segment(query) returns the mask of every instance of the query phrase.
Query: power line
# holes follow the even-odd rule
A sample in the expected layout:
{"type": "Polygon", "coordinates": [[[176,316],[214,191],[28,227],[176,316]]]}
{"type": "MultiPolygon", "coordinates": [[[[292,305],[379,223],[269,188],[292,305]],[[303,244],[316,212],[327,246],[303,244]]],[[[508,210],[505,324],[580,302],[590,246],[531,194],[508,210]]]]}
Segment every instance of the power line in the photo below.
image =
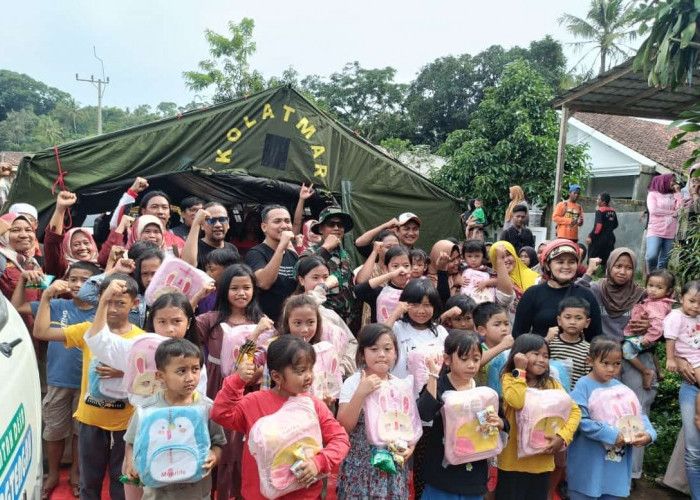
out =
{"type": "Polygon", "coordinates": [[[102,70],[102,77],[95,80],[93,75],[91,75],[90,79],[80,79],[78,73],[76,73],[76,80],[78,81],[91,83],[97,88],[98,94],[97,121],[97,134],[102,135],[102,99],[106,90],[106,85],[109,84],[109,78],[105,76],[103,60],[97,56],[95,47],[93,46],[94,57],[100,61],[102,70]]]}

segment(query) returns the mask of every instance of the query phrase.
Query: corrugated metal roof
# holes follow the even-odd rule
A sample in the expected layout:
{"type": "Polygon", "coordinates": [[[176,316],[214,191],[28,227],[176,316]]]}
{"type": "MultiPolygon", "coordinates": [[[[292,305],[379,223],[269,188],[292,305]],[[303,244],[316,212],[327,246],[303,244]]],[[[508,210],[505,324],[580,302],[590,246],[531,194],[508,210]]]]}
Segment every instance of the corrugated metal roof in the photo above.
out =
{"type": "Polygon", "coordinates": [[[646,78],[642,71],[634,71],[631,59],[589,81],[560,95],[550,102],[551,106],[558,109],[565,105],[572,111],[673,120],[678,118],[679,113],[700,102],[700,72],[694,72],[692,85],[679,86],[673,93],[661,87],[650,87],[646,78]]]}

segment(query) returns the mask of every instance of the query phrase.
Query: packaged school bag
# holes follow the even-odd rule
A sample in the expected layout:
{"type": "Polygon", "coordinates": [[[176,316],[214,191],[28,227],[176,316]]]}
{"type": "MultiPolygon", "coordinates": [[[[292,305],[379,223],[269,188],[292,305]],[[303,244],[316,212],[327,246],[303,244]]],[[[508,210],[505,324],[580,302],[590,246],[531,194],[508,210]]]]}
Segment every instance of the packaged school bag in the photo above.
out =
{"type": "Polygon", "coordinates": [[[389,286],[385,286],[380,293],[376,301],[376,319],[378,323],[385,323],[397,307],[402,290],[389,286]]]}
{"type": "Polygon", "coordinates": [[[314,381],[311,388],[311,393],[317,397],[322,399],[326,395],[338,399],[342,385],[342,376],[339,364],[339,359],[338,352],[331,342],[321,341],[313,345],[316,355],[316,361],[313,367],[314,377],[314,381]]]}
{"type": "Polygon", "coordinates": [[[215,281],[204,272],[190,265],[181,259],[168,257],[158,268],[145,292],[145,300],[149,307],[161,294],[178,292],[184,294],[188,299],[192,299],[197,292],[201,290],[206,283],[215,281]]]}
{"type": "Polygon", "coordinates": [[[124,387],[129,394],[146,397],[151,396],[156,393],[162,391],[165,387],[162,381],[157,380],[156,375],[157,370],[155,362],[155,352],[159,345],[168,338],[154,333],[149,333],[138,336],[132,343],[127,355],[127,363],[123,379],[124,383],[124,387]]]}
{"type": "Polygon", "coordinates": [[[102,364],[97,358],[93,357],[88,368],[88,391],[91,396],[98,400],[110,402],[117,401],[125,401],[128,397],[123,384],[123,378],[113,378],[101,379],[95,368],[102,364]]]}
{"type": "MultiPolygon", "coordinates": [[[[220,356],[221,370],[224,376],[230,375],[235,369],[236,362],[238,358],[241,346],[248,340],[254,331],[257,325],[251,324],[232,326],[225,323],[220,324],[223,334],[221,351],[220,356]]],[[[265,331],[258,338],[258,345],[260,345],[261,340],[265,331]]]]}
{"type": "Polygon", "coordinates": [[[415,393],[418,394],[428,381],[429,377],[429,371],[426,365],[426,360],[432,358],[438,369],[442,368],[443,362],[444,346],[436,343],[432,344],[419,346],[408,353],[407,358],[407,364],[408,372],[413,376],[415,393]]]}
{"type": "Polygon", "coordinates": [[[516,421],[518,429],[518,458],[540,454],[548,444],[547,439],[555,436],[559,430],[563,428],[570,415],[572,400],[566,392],[558,389],[550,389],[540,390],[527,387],[524,406],[521,410],[516,411],[516,421]]]}
{"type": "Polygon", "coordinates": [[[404,379],[392,377],[382,382],[379,388],[369,395],[365,400],[363,408],[365,419],[366,434],[370,444],[384,448],[397,441],[404,441],[409,445],[415,444],[422,434],[422,427],[415,401],[413,389],[413,377],[409,375],[404,379]]]}
{"type": "Polygon", "coordinates": [[[475,288],[481,283],[490,279],[490,275],[486,272],[468,268],[462,272],[462,283],[469,283],[461,286],[460,293],[469,296],[478,304],[486,302],[495,302],[495,287],[487,287],[479,291],[475,288]]]}
{"type": "MultiPolygon", "coordinates": [[[[570,393],[572,388],[571,385],[571,371],[567,367],[563,360],[554,360],[550,359],[549,361],[550,373],[551,377],[555,378],[563,387],[567,393],[570,393]]],[[[573,369],[573,363],[571,363],[571,369],[573,369]]]]}
{"type": "Polygon", "coordinates": [[[645,432],[642,414],[641,404],[633,391],[622,383],[610,387],[594,389],[589,397],[588,406],[590,417],[595,420],[601,421],[619,429],[622,433],[626,442],[632,441],[637,433],[645,432]]]}
{"type": "Polygon", "coordinates": [[[498,429],[488,426],[485,421],[490,412],[498,412],[499,404],[499,396],[494,390],[487,387],[476,387],[466,391],[445,391],[442,395],[443,404],[442,411],[444,426],[444,454],[445,460],[448,464],[457,465],[489,458],[496,456],[501,452],[505,444],[498,429]]]}
{"type": "Polygon", "coordinates": [[[309,458],[317,454],[323,448],[322,433],[313,402],[308,396],[289,397],[278,411],[257,420],[250,430],[248,438],[248,447],[258,466],[261,493],[267,498],[273,499],[304,487],[293,474],[291,467],[301,457],[309,458]]]}
{"type": "Polygon", "coordinates": [[[155,488],[174,483],[192,483],[200,480],[206,471],[202,468],[208,456],[211,445],[205,406],[196,405],[194,406],[181,406],[137,408],[139,421],[134,444],[134,463],[141,480],[146,486],[155,488]]]}
{"type": "Polygon", "coordinates": [[[334,345],[338,353],[342,356],[346,349],[349,342],[348,334],[343,330],[332,324],[324,324],[320,340],[329,342],[334,345]]]}

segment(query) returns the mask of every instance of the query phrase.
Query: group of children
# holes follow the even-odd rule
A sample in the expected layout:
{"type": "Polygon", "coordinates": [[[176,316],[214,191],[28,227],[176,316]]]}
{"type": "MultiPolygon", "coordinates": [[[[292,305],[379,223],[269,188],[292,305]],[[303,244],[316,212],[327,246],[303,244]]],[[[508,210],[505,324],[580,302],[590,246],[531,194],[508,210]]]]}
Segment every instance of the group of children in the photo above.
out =
{"type": "MultiPolygon", "coordinates": [[[[295,267],[298,288],[285,301],[277,324],[260,311],[256,274],[225,247],[207,253],[204,264],[209,280],[195,291],[173,280],[166,292],[148,300],[146,291],[160,268],[177,260],[145,242],[135,242],[126,257],[113,250],[104,273],[93,264],[77,261],[44,290],[39,301],[26,302],[26,288],[38,286],[43,277],[39,271],[24,271],[13,296],[14,307],[33,318],[35,339],[49,341],[45,430],[50,468],[46,485],[55,486],[64,439],[77,433],[81,499],[100,499],[105,470],[109,470],[111,498],[209,498],[214,491],[218,498],[319,498],[335,486],[337,498],[511,499],[552,498],[565,475],[571,499],[626,497],[630,493],[631,447],[648,445],[656,435],[634,394],[617,380],[625,358],[648,379],[649,369],[636,361],[636,353],[652,348],[662,335],[667,338],[668,370],[677,369],[680,358],[700,369],[696,343],[700,305],[700,282],[686,283],[680,294],[680,308],[671,311],[674,279],[667,271],[653,271],[647,279],[646,296],[631,317],[647,316],[651,326],[642,339],[626,332],[624,344],[600,336],[587,343],[583,333],[590,322],[590,303],[568,296],[558,305],[557,328],[545,337],[533,334],[511,335],[514,303],[501,300],[537,275],[501,242],[488,252],[482,241],[451,242],[435,255],[400,246],[391,231],[380,232],[366,264],[356,270],[354,296],[369,308],[363,327],[354,333],[333,309],[324,307],[327,294],[339,285],[323,257],[301,257],[295,267]],[[607,402],[615,398],[614,410],[600,407],[601,393],[607,402]]],[[[78,467],[73,468],[70,481],[78,487],[78,467]]]]}

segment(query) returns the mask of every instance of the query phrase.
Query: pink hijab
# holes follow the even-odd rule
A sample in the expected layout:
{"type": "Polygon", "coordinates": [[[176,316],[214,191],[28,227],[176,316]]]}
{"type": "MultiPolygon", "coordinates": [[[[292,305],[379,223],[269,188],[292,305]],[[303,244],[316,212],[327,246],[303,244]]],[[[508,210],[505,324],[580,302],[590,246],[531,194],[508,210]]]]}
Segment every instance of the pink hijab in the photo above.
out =
{"type": "Polygon", "coordinates": [[[146,226],[152,224],[157,225],[161,232],[162,236],[162,240],[160,246],[161,250],[166,248],[165,233],[161,220],[155,216],[151,215],[140,215],[134,222],[128,237],[127,244],[127,248],[129,248],[135,243],[140,240],[140,238],[146,226]]]}
{"type": "Polygon", "coordinates": [[[70,230],[65,233],[62,242],[62,253],[65,260],[69,265],[73,263],[81,260],[72,254],[71,244],[72,238],[74,234],[81,232],[89,239],[92,249],[90,256],[86,261],[96,264],[99,252],[95,241],[92,235],[80,227],[70,229],[70,230]]]}

